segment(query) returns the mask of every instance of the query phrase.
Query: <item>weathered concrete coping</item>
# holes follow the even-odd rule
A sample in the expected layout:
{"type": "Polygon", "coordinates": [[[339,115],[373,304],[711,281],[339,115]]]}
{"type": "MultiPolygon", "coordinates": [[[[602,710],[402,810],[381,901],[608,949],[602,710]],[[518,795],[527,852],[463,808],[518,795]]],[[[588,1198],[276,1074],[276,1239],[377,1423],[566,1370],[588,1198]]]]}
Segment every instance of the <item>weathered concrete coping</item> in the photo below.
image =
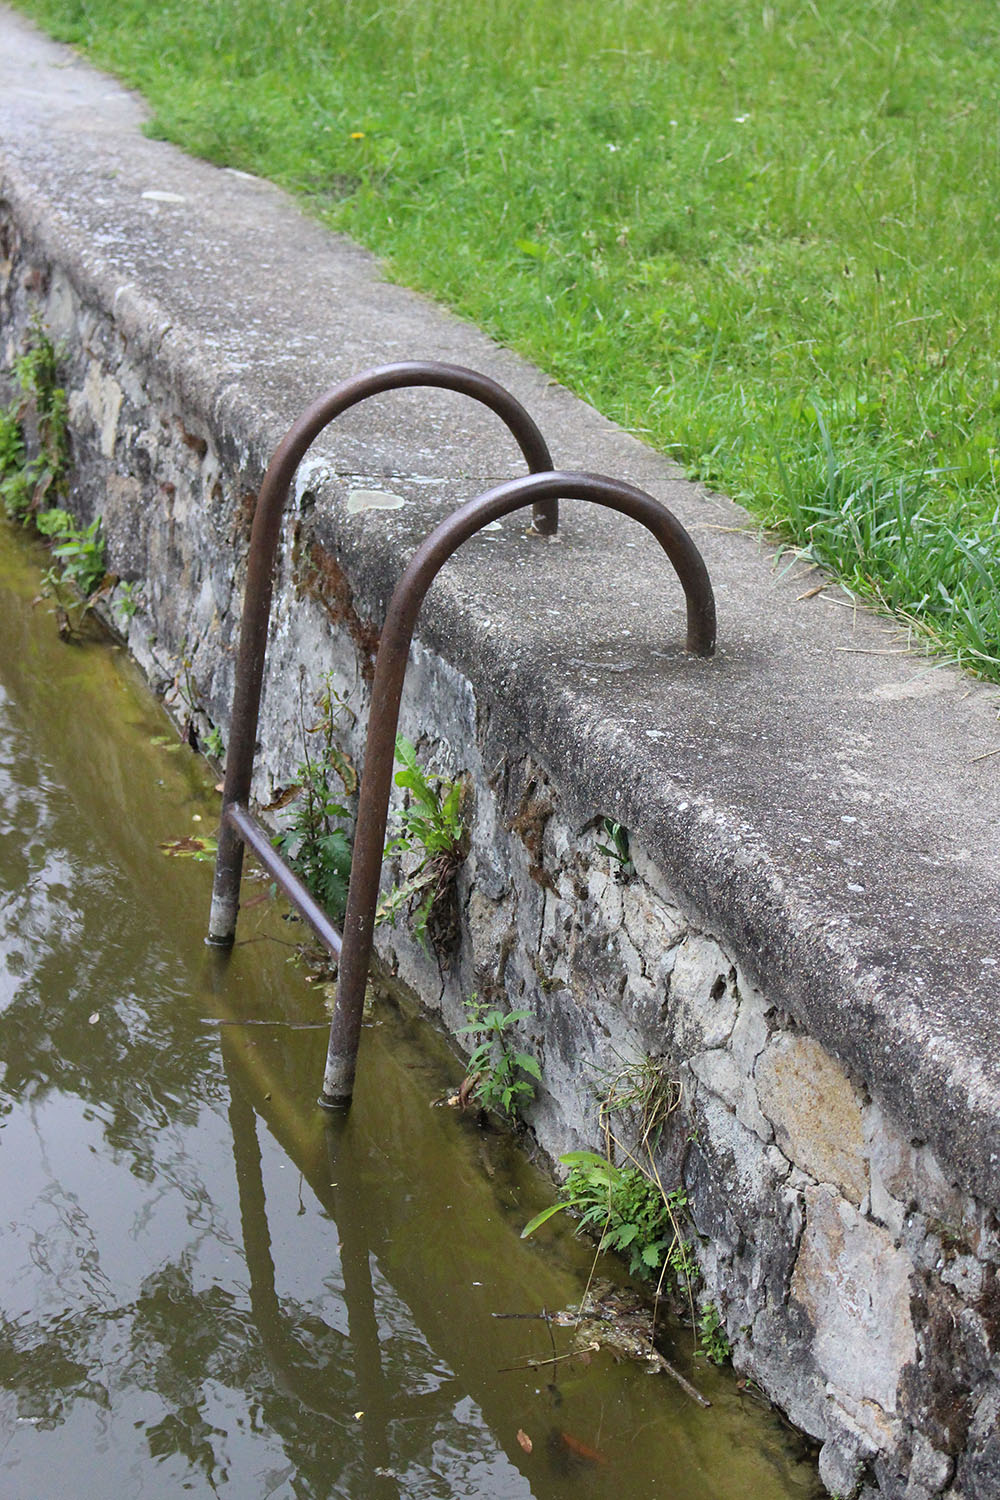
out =
{"type": "MultiPolygon", "coordinates": [[[[420,356],[472,365],[508,385],[540,423],[560,468],[602,471],[646,488],[673,508],[701,545],[718,591],[720,651],[710,665],[683,656],[681,592],[654,545],[628,522],[567,504],[561,541],[531,542],[513,521],[468,546],[434,587],[421,619],[421,636],[474,682],[480,705],[513,722],[586,816],[609,812],[634,831],[703,926],[723,938],[756,982],[851,1069],[918,1139],[931,1142],[958,1182],[999,1202],[1000,944],[997,694],[904,650],[905,640],[799,566],[777,570],[735,506],[680,478],[670,464],[470,327],[411,293],[384,283],[372,258],[314,225],[276,189],[241,174],[208,167],[142,135],[143,107],[120,88],[0,11],[0,186],[20,228],[84,295],[111,312],[135,359],[165,372],[231,464],[255,482],[274,444],[301,408],[328,384],[375,363],[420,356]]],[[[515,447],[491,416],[444,394],[407,393],[378,400],[344,419],[315,454],[303,483],[317,495],[316,521],[349,577],[358,610],[376,624],[406,557],[446,507],[522,469],[515,447]]]]}

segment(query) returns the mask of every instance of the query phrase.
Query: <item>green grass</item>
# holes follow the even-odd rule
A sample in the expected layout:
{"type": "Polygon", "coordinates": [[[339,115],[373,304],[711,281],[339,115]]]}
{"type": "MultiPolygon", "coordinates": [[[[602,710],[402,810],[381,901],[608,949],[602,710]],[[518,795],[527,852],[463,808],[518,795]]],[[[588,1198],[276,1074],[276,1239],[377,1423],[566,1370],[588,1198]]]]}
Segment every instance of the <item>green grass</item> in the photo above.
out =
{"type": "Polygon", "coordinates": [[[23,8],[142,90],[155,108],[154,132],[208,158],[268,176],[303,195],[315,213],[385,256],[394,275],[445,300],[714,485],[844,575],[853,587],[919,619],[946,650],[989,677],[1000,677],[1000,622],[990,583],[997,553],[999,370],[995,268],[1000,218],[1000,13],[978,0],[777,0],[772,4],[716,0],[394,0],[342,0],[322,7],[299,0],[166,0],[155,8],[129,0],[23,0],[23,8]]]}

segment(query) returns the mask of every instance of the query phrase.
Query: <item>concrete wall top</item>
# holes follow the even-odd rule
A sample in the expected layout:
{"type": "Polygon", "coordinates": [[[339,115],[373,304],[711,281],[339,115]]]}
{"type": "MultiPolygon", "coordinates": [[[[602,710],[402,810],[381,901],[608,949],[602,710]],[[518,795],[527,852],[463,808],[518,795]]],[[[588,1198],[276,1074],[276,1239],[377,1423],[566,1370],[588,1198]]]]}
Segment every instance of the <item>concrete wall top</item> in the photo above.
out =
{"type": "MultiPolygon", "coordinates": [[[[996,1124],[1000,1108],[1000,944],[997,693],[909,650],[898,629],[860,609],[802,565],[776,568],[743,511],[679,477],[672,465],[465,323],[383,278],[371,257],[308,220],[279,190],[246,175],[209,166],[143,136],[144,106],[119,86],[0,10],[0,189],[22,229],[90,300],[107,308],[140,361],[156,361],[246,473],[258,478],[273,446],[300,409],[334,381],[384,361],[425,357],[470,365],[507,384],[539,422],[559,467],[609,473],[649,490],[673,509],[702,548],[718,594],[720,651],[711,664],[684,657],[682,596],[672,572],[647,536],[622,519],[567,503],[560,541],[529,540],[518,517],[469,544],[432,589],[420,625],[421,636],[470,677],[489,712],[518,722],[520,736],[559,772],[586,817],[606,811],[635,832],[705,927],[725,938],[755,982],[848,1065],[921,1141],[930,1141],[964,1187],[1000,1202],[996,1124]]],[[[494,417],[454,396],[410,391],[385,397],[340,420],[308,460],[327,535],[351,577],[357,606],[376,623],[415,541],[454,503],[524,470],[518,451],[494,417]],[[388,489],[404,502],[395,510],[348,510],[349,490],[388,489]]]]}

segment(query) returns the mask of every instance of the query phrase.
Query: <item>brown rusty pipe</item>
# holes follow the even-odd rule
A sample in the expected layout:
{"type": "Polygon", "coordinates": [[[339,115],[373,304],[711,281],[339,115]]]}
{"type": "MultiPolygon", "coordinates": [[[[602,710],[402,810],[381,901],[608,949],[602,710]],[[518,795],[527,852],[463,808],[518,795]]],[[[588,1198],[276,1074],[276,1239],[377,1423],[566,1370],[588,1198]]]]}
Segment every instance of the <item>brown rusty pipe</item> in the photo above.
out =
{"type": "Polygon", "coordinates": [[[705,564],[690,536],[669,510],[646,493],[620,481],[580,473],[551,473],[512,480],[463,505],[438,525],[418,549],[394,590],[381,636],[372,689],[368,731],[335,1006],[320,1104],[329,1109],[346,1108],[351,1100],[376,911],[401,696],[411,641],[421,603],[439,570],[458,547],[487,524],[522,507],[552,498],[587,500],[622,513],[646,526],[663,548],[678,575],[687,601],[687,651],[705,658],[714,652],[716,628],[714,597],[705,564]]]}
{"type": "MultiPolygon", "coordinates": [[[[337,416],[370,396],[394,389],[424,386],[453,390],[481,402],[501,417],[517,442],[532,472],[551,470],[551,456],[540,430],[519,402],[494,380],[463,367],[428,361],[412,361],[375,368],[343,382],[320,397],[295,422],[276,449],[261,486],[252,525],[223,796],[223,806],[207,942],[220,947],[232,946],[235,935],[244,846],[243,839],[226,814],[230,806],[249,804],[273,585],[274,564],[285,505],[296,469],[316,437],[337,416]]],[[[534,503],[534,529],[545,536],[557,532],[558,499],[545,497],[534,503]]]]}
{"type": "Polygon", "coordinates": [[[250,848],[254,855],[282,892],[308,922],[334,959],[339,959],[343,940],[324,909],[297,875],[290,868],[273,844],[268,834],[242,804],[233,802],[226,808],[225,820],[233,826],[245,846],[250,848]]]}

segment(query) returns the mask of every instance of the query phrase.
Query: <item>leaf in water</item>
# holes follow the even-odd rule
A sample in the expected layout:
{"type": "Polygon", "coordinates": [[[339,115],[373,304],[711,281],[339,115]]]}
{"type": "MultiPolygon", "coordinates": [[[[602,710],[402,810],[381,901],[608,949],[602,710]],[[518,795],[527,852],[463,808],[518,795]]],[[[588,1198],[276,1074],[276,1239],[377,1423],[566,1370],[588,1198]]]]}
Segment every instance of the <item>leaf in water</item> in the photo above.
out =
{"type": "Polygon", "coordinates": [[[567,1204],[560,1202],[551,1205],[544,1209],[527,1223],[521,1232],[521,1239],[527,1238],[557,1213],[566,1208],[567,1204]]]}
{"type": "Polygon", "coordinates": [[[467,1074],[461,1085],[455,1098],[456,1105],[463,1110],[467,1108],[481,1076],[479,1072],[472,1072],[467,1074]]]}
{"type": "Polygon", "coordinates": [[[564,1447],[577,1458],[588,1463],[605,1465],[608,1461],[605,1455],[568,1432],[560,1431],[558,1435],[564,1447]]]}
{"type": "Polygon", "coordinates": [[[172,857],[186,857],[201,861],[214,860],[218,845],[215,838],[186,835],[177,839],[160,843],[158,847],[165,854],[172,857]]]}
{"type": "Polygon", "coordinates": [[[531,1454],[533,1448],[533,1444],[531,1439],[523,1429],[518,1429],[516,1436],[519,1444],[525,1453],[531,1454]]]}

